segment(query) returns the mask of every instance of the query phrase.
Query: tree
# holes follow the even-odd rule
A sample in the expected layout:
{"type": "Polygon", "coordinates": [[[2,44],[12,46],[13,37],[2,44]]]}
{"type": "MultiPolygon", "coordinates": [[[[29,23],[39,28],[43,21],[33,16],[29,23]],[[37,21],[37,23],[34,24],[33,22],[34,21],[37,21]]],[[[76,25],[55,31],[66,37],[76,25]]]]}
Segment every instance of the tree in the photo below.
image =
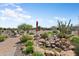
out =
{"type": "Polygon", "coordinates": [[[27,31],[27,34],[31,28],[32,30],[32,25],[26,24],[25,23],[20,25],[19,24],[18,28],[24,31],[28,30],[27,31]]]}

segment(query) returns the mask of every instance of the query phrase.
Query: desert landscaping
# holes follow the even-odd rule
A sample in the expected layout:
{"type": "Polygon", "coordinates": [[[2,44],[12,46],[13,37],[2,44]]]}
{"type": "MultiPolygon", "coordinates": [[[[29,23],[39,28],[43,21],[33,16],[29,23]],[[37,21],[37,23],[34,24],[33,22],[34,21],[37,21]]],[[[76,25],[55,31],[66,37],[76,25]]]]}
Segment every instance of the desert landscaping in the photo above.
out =
{"type": "Polygon", "coordinates": [[[79,27],[77,26],[73,26],[73,24],[71,24],[71,20],[70,19],[68,23],[65,22],[64,24],[62,21],[57,21],[58,23],[58,25],[50,28],[44,28],[40,26],[38,26],[39,24],[37,20],[36,23],[36,27],[35,29],[32,25],[28,24],[22,24],[20,25],[16,28],[0,28],[0,55],[3,56],[1,55],[6,56],[78,56],[79,54],[79,45],[78,47],[79,43],[79,27]]]}
{"type": "Polygon", "coordinates": [[[79,56],[79,3],[0,3],[0,56],[79,56]]]}

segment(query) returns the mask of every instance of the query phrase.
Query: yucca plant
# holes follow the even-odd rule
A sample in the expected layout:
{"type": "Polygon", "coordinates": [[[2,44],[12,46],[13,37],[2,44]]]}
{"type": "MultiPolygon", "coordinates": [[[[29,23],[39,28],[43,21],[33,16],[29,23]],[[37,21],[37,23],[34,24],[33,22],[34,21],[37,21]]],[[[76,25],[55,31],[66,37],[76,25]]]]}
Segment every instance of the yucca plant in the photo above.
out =
{"type": "Polygon", "coordinates": [[[65,22],[64,24],[62,21],[58,21],[58,30],[61,32],[57,35],[60,37],[61,37],[61,38],[66,36],[66,34],[69,35],[67,34],[71,34],[72,30],[72,24],[70,24],[71,20],[70,19],[68,24],[65,22]]]}

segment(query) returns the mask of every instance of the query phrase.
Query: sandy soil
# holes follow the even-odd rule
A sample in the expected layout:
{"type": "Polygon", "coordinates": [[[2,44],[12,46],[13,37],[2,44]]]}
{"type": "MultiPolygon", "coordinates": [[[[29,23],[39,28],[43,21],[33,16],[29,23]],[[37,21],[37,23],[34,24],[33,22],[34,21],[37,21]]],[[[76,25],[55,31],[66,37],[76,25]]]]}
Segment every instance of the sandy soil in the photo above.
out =
{"type": "Polygon", "coordinates": [[[14,56],[14,54],[16,50],[16,43],[19,42],[19,38],[7,38],[4,42],[0,42],[0,56],[14,56]]]}

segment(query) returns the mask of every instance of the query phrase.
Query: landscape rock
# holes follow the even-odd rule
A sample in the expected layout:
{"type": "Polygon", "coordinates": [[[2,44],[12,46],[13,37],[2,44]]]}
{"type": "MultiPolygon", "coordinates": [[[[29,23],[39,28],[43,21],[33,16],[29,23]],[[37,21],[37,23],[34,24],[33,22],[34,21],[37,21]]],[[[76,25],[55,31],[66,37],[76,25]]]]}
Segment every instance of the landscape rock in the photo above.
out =
{"type": "Polygon", "coordinates": [[[72,45],[70,46],[69,47],[70,50],[74,50],[75,48],[76,47],[72,45]]]}
{"type": "Polygon", "coordinates": [[[66,56],[66,55],[65,51],[61,51],[60,54],[62,56],[66,56]]]}
{"type": "Polygon", "coordinates": [[[60,56],[60,53],[57,51],[55,51],[55,56],[60,56]]]}
{"type": "Polygon", "coordinates": [[[50,47],[51,46],[49,41],[46,41],[45,43],[46,47],[50,47]]]}
{"type": "Polygon", "coordinates": [[[38,44],[41,46],[44,44],[40,42],[38,44]]]}
{"type": "Polygon", "coordinates": [[[67,51],[61,51],[60,54],[62,56],[75,56],[75,52],[73,50],[69,50],[67,51]]]}
{"type": "Polygon", "coordinates": [[[52,43],[51,47],[54,48],[57,46],[53,44],[52,43]]]}
{"type": "Polygon", "coordinates": [[[44,43],[45,43],[45,39],[39,39],[39,42],[44,43]]]}
{"type": "Polygon", "coordinates": [[[55,56],[55,53],[53,51],[45,50],[45,53],[43,53],[47,56],[55,56]]]}

